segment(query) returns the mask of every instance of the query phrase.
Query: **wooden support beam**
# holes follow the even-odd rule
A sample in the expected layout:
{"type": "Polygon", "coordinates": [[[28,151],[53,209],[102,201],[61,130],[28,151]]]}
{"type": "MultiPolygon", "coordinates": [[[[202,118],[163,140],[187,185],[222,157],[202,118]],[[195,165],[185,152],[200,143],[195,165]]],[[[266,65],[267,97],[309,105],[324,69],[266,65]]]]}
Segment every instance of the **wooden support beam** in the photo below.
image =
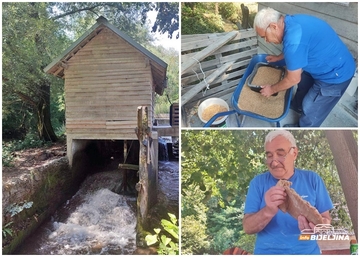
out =
{"type": "Polygon", "coordinates": [[[60,63],[60,66],[65,69],[68,69],[68,65],[66,61],[65,63],[64,61],[60,63]]]}
{"type": "Polygon", "coordinates": [[[150,136],[150,129],[148,126],[148,108],[145,106],[139,106],[137,110],[138,127],[137,127],[136,131],[140,145],[139,158],[139,181],[136,188],[139,193],[137,202],[138,214],[138,220],[144,225],[147,221],[147,216],[150,206],[152,206],[156,203],[157,195],[157,190],[156,177],[154,176],[154,172],[152,168],[151,162],[149,162],[150,154],[150,148],[152,143],[152,139],[150,136]]]}
{"type": "Polygon", "coordinates": [[[54,73],[55,76],[59,76],[58,75],[62,70],[63,72],[63,67],[62,69],[61,67],[57,69],[54,73]]]}
{"type": "Polygon", "coordinates": [[[325,130],[326,136],[329,142],[330,148],[333,154],[335,162],[338,172],[340,180],[342,186],[349,211],[355,234],[358,240],[358,148],[357,143],[353,135],[353,131],[349,130],[325,130]]]}
{"type": "Polygon", "coordinates": [[[140,145],[139,158],[139,181],[136,187],[138,192],[137,206],[140,223],[144,223],[148,212],[148,195],[147,162],[146,163],[147,149],[145,143],[147,137],[146,133],[148,118],[147,107],[139,106],[137,110],[137,134],[140,145]]]}
{"type": "Polygon", "coordinates": [[[137,171],[139,170],[139,165],[138,165],[123,163],[124,164],[119,164],[118,167],[120,169],[134,170],[137,171]]]}
{"type": "Polygon", "coordinates": [[[204,88],[218,77],[227,71],[235,62],[236,61],[234,61],[225,64],[209,76],[206,79],[206,81],[204,80],[198,84],[196,85],[182,96],[181,97],[181,104],[182,106],[188,102],[190,100],[204,88]]]}
{"type": "Polygon", "coordinates": [[[166,136],[170,136],[179,137],[179,127],[167,126],[154,126],[153,128],[153,132],[156,131],[157,131],[159,137],[166,136]]]}
{"type": "Polygon", "coordinates": [[[237,34],[240,32],[236,31],[231,31],[226,34],[226,35],[207,47],[194,55],[194,56],[185,62],[181,64],[181,74],[183,74],[190,68],[198,62],[200,62],[208,56],[210,55],[237,36],[237,34]]]}

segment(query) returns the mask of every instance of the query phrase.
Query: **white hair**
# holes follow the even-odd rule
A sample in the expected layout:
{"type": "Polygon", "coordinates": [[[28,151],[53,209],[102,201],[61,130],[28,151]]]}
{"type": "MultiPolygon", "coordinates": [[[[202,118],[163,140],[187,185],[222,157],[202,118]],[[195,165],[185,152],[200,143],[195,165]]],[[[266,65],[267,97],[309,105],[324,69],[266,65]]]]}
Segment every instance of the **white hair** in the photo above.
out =
{"type": "Polygon", "coordinates": [[[296,147],[296,141],[294,137],[289,131],[283,130],[277,130],[269,132],[265,138],[265,146],[266,144],[266,143],[270,143],[273,139],[279,136],[281,136],[285,138],[290,142],[291,146],[292,147],[296,147]]]}
{"type": "Polygon", "coordinates": [[[269,7],[268,8],[262,9],[257,13],[254,19],[254,23],[253,27],[255,28],[257,27],[264,30],[268,27],[270,23],[277,23],[281,16],[281,13],[269,7]]]}

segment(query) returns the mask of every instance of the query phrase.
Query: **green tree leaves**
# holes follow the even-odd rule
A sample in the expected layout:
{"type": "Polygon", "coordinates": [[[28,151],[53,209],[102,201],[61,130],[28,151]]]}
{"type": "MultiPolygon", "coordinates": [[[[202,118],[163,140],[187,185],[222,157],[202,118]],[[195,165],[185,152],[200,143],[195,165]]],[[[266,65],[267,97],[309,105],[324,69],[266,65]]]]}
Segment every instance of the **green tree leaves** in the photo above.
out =
{"type": "Polygon", "coordinates": [[[171,240],[173,239],[168,237],[164,234],[160,234],[162,229],[156,228],[154,230],[156,234],[154,235],[147,235],[145,238],[147,245],[152,245],[158,243],[159,247],[157,252],[160,254],[173,255],[177,255],[179,252],[178,240],[179,238],[179,231],[177,223],[177,219],[175,215],[170,213],[168,213],[170,220],[171,221],[163,219],[161,220],[161,224],[165,231],[169,233],[175,240],[173,241],[171,240]]]}

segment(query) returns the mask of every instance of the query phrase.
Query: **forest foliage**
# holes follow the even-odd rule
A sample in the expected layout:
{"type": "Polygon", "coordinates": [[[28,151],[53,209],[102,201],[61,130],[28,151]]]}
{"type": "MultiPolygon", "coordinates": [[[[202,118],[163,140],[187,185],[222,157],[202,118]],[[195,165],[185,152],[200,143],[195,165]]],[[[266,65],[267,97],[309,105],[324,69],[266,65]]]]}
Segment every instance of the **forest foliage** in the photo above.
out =
{"type": "MultiPolygon", "coordinates": [[[[164,95],[156,98],[157,107],[156,112],[169,112],[171,103],[178,102],[178,53],[173,48],[169,49],[153,45],[155,32],[166,34],[171,38],[179,38],[179,4],[175,2],[150,3],[109,2],[81,2],[77,3],[63,2],[3,2],[2,7],[2,20],[3,28],[2,32],[3,48],[2,67],[3,139],[14,143],[15,139],[24,142],[28,142],[30,146],[37,145],[36,141],[57,141],[64,133],[65,116],[64,81],[51,75],[45,74],[43,69],[57,57],[79,37],[91,27],[99,16],[105,17],[120,30],[124,32],[168,64],[168,86],[165,90],[164,95]],[[151,25],[147,15],[151,11],[159,12],[156,19],[151,25]]],[[[12,145],[6,145],[5,149],[13,149],[12,145]]]]}
{"type": "MultiPolygon", "coordinates": [[[[182,246],[182,254],[220,254],[226,249],[237,246],[249,252],[253,252],[255,236],[244,234],[242,226],[242,220],[244,213],[244,204],[250,180],[257,175],[267,170],[264,160],[264,139],[269,130],[197,130],[191,131],[183,130],[181,134],[181,194],[182,198],[181,207],[182,218],[181,222],[182,246]]],[[[352,224],[347,210],[347,206],[331,150],[323,130],[293,130],[292,132],[297,141],[299,153],[296,163],[296,168],[312,170],[318,173],[324,181],[335,207],[331,212],[333,227],[342,228],[352,231],[352,224]]],[[[353,132],[357,143],[357,131],[353,132]]]]}
{"type": "MultiPolygon", "coordinates": [[[[183,2],[181,8],[181,35],[195,34],[214,33],[218,33],[222,32],[229,31],[229,25],[231,28],[231,30],[236,30],[244,27],[242,23],[243,15],[240,2],[183,2]]],[[[249,18],[249,22],[252,26],[255,13],[250,13],[249,18]]]]}

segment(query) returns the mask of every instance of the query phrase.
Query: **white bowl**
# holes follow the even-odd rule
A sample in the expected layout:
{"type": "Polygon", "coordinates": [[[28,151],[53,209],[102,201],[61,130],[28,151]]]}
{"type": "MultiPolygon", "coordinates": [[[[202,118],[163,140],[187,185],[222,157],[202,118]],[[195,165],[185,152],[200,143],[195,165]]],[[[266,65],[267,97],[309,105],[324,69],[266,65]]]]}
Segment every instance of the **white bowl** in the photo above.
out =
{"type": "MultiPolygon", "coordinates": [[[[209,121],[203,119],[202,116],[203,111],[208,107],[214,104],[220,105],[225,107],[227,111],[229,111],[229,107],[227,103],[227,102],[220,98],[209,98],[201,103],[198,108],[198,116],[203,123],[207,123],[209,121]]],[[[221,119],[217,120],[212,123],[212,125],[216,125],[221,123],[225,121],[228,116],[228,115],[221,117],[221,119]]]]}

